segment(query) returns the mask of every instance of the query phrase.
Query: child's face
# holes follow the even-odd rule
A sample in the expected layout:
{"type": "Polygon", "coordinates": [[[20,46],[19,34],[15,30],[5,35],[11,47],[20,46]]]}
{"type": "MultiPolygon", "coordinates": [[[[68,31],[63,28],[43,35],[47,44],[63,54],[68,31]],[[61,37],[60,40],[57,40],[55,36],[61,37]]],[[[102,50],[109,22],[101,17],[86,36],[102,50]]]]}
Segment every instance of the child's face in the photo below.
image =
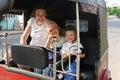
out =
{"type": "Polygon", "coordinates": [[[66,31],[65,33],[65,37],[66,41],[71,43],[75,40],[76,36],[75,32],[73,31],[66,31]]]}

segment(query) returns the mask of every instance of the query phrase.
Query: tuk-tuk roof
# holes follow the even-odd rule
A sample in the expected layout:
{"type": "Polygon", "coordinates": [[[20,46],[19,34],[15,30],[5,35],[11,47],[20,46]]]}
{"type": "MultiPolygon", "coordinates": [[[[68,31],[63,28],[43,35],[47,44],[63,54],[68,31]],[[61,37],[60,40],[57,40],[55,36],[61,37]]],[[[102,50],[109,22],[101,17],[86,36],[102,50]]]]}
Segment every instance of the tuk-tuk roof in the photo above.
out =
{"type": "Polygon", "coordinates": [[[32,10],[36,4],[40,4],[42,3],[46,4],[44,5],[50,7],[52,6],[56,6],[59,5],[69,7],[69,4],[65,4],[68,2],[66,1],[72,1],[76,2],[77,1],[81,3],[84,3],[89,4],[96,7],[101,6],[102,7],[106,7],[105,2],[104,0],[14,0],[14,4],[13,9],[24,10],[30,10],[31,9],[32,10]]]}
{"type": "Polygon", "coordinates": [[[79,1],[77,2],[88,4],[96,7],[100,6],[105,8],[106,7],[105,2],[104,0],[1,0],[0,3],[4,3],[6,5],[0,5],[0,9],[2,12],[4,8],[4,11],[6,8],[7,12],[9,8],[10,9],[13,4],[12,11],[14,13],[19,12],[17,13],[21,12],[19,10],[29,11],[27,10],[32,11],[34,7],[38,4],[44,3],[46,7],[47,5],[48,7],[60,5],[65,7],[69,7],[70,5],[68,3],[66,4],[67,1],[75,1],[73,2],[79,1]]]}
{"type": "Polygon", "coordinates": [[[69,0],[72,1],[76,1],[74,2],[78,1],[78,2],[90,4],[97,7],[98,6],[106,7],[105,1],[103,0],[69,0]]]}

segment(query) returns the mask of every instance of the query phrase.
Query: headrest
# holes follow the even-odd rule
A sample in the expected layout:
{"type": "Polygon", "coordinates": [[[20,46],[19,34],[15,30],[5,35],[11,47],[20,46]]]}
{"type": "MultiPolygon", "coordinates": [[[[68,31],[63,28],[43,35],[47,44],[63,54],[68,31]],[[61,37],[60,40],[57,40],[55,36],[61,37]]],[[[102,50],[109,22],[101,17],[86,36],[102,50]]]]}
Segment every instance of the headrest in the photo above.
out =
{"type": "Polygon", "coordinates": [[[13,45],[11,46],[11,50],[13,61],[17,64],[22,64],[23,65],[32,67],[37,68],[43,69],[48,66],[48,50],[42,47],[39,47],[27,45],[13,45]]]}

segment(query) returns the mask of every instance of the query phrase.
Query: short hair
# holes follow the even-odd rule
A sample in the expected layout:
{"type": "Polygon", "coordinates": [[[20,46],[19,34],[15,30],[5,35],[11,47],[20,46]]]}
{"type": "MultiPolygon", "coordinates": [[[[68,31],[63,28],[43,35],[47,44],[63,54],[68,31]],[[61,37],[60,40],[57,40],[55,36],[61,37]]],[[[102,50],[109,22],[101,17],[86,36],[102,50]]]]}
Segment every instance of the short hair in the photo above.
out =
{"type": "Polygon", "coordinates": [[[65,33],[67,31],[74,31],[76,35],[77,33],[76,29],[74,25],[67,25],[65,29],[65,33]]]}
{"type": "Polygon", "coordinates": [[[37,9],[41,9],[45,10],[45,11],[47,15],[47,10],[45,6],[42,4],[38,4],[40,5],[35,6],[31,15],[31,17],[35,17],[35,12],[37,9]]]}
{"type": "Polygon", "coordinates": [[[77,37],[77,33],[76,29],[74,25],[67,25],[65,29],[65,34],[67,30],[68,31],[73,31],[75,33],[75,37],[76,36],[74,41],[72,42],[76,41],[77,37]]]}

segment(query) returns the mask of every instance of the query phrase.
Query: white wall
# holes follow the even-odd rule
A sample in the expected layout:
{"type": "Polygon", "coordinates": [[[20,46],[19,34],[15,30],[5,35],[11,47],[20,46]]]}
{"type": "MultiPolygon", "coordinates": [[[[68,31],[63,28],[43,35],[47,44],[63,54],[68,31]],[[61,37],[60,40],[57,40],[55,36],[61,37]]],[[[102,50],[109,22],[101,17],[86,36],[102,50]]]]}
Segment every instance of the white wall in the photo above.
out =
{"type": "Polygon", "coordinates": [[[112,6],[116,6],[120,7],[120,0],[105,0],[107,5],[107,6],[112,7],[112,6]]]}
{"type": "Polygon", "coordinates": [[[18,15],[18,19],[20,23],[23,23],[23,15],[18,15]]]}

